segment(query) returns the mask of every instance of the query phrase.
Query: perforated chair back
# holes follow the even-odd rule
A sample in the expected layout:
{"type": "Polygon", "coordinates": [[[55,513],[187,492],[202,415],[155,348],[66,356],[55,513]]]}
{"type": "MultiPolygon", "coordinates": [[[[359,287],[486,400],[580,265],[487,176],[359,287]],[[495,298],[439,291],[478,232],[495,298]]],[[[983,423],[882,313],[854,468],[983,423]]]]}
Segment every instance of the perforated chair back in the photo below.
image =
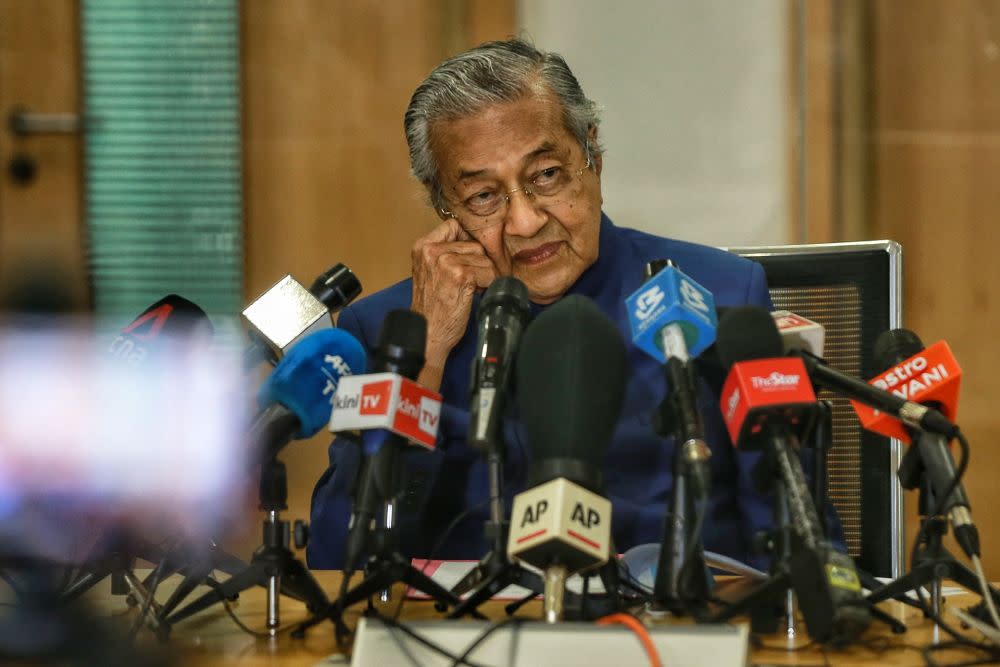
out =
{"type": "MultiPolygon", "coordinates": [[[[726,248],[760,263],[764,268],[775,308],[795,312],[825,326],[824,356],[830,366],[856,377],[868,379],[877,373],[873,358],[875,340],[881,332],[902,326],[902,248],[895,241],[873,241],[867,242],[726,248]]],[[[896,476],[901,457],[902,443],[863,430],[848,401],[824,391],[819,398],[833,401],[833,442],[828,459],[828,493],[842,521],[850,555],[855,557],[860,567],[877,576],[897,577],[903,573],[904,548],[902,491],[896,476]]]]}

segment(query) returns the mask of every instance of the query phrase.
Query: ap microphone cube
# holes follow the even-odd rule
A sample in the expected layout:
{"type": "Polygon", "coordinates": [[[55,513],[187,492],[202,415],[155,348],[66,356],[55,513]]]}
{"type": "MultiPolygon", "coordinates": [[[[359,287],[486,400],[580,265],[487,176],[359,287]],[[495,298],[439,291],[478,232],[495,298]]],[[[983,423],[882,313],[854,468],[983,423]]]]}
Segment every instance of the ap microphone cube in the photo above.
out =
{"type": "Polygon", "coordinates": [[[609,556],[611,513],[611,501],[564,478],[557,478],[518,494],[514,499],[508,543],[508,553],[512,557],[543,569],[556,562],[565,567],[569,574],[605,563],[609,556]]]}

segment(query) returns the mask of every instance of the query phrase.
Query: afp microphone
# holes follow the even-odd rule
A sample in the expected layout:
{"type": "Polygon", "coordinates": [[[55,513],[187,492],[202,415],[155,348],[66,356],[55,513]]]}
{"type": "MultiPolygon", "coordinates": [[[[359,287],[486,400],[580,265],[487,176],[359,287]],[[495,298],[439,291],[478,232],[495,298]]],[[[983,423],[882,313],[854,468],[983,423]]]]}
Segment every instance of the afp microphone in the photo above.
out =
{"type": "Polygon", "coordinates": [[[574,294],[552,305],[527,328],[517,359],[518,403],[531,455],[527,490],[514,497],[507,550],[511,557],[544,570],[544,612],[547,623],[562,619],[566,577],[575,572],[595,567],[607,562],[610,552],[611,504],[603,495],[603,463],[622,406],[627,370],[625,345],[615,325],[588,299],[574,294]]]}
{"type": "Polygon", "coordinates": [[[475,356],[472,363],[472,375],[470,385],[470,424],[468,444],[480,450],[487,450],[496,443],[500,428],[504,396],[507,391],[518,343],[530,316],[530,306],[527,289],[521,281],[511,276],[505,276],[495,279],[485,293],[479,306],[477,316],[477,343],[475,356]]]}
{"type": "MultiPolygon", "coordinates": [[[[888,387],[889,378],[893,378],[895,387],[905,387],[908,379],[911,387],[906,391],[912,399],[933,407],[954,420],[956,412],[961,374],[961,370],[944,341],[926,349],[917,334],[907,329],[896,329],[881,333],[875,343],[875,360],[877,367],[886,369],[874,378],[888,387]],[[926,369],[935,369],[930,372],[920,373],[926,369]]],[[[969,557],[980,556],[980,543],[978,530],[972,520],[970,501],[961,483],[956,483],[956,470],[946,439],[941,435],[910,430],[908,435],[916,452],[908,451],[900,468],[900,476],[905,488],[913,488],[918,479],[904,479],[908,474],[904,471],[917,472],[909,462],[915,454],[919,456],[919,463],[930,484],[935,502],[952,523],[956,541],[969,557]]]]}
{"type": "Polygon", "coordinates": [[[784,356],[781,339],[772,317],[761,308],[741,307],[730,310],[719,324],[718,351],[723,362],[732,366],[721,393],[721,409],[734,445],[740,448],[764,449],[761,465],[772,465],[784,491],[792,531],[788,570],[810,636],[816,640],[838,643],[856,638],[869,624],[869,611],[862,606],[862,589],[851,557],[834,550],[825,537],[796,452],[797,443],[810,428],[815,415],[816,398],[802,359],[784,356]]]}
{"type": "Polygon", "coordinates": [[[344,377],[364,371],[367,361],[364,349],[360,342],[346,331],[331,328],[318,331],[310,335],[290,350],[281,360],[266,379],[258,391],[258,403],[262,409],[250,429],[251,441],[263,456],[271,458],[292,440],[311,437],[329,421],[332,401],[338,386],[344,377]]]}
{"type": "Polygon", "coordinates": [[[295,344],[312,333],[332,326],[330,315],[344,307],[362,292],[361,284],[351,270],[343,264],[337,264],[316,278],[308,291],[290,275],[285,276],[241,312],[247,324],[250,343],[244,353],[244,367],[253,368],[265,361],[274,364],[295,344]]]}

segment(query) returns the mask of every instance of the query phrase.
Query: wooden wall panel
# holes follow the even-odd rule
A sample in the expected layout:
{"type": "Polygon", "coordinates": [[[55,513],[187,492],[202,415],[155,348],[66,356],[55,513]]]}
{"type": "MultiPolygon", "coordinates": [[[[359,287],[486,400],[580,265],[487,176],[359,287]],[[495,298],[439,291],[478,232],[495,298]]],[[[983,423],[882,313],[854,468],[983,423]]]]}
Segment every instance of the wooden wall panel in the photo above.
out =
{"type": "MultiPolygon", "coordinates": [[[[927,343],[946,338],[965,371],[958,419],[973,446],[966,484],[981,531],[987,575],[995,581],[1000,575],[1000,534],[992,517],[993,506],[1000,500],[1000,489],[995,481],[1000,455],[995,445],[1000,434],[997,405],[1000,396],[1000,356],[996,352],[995,333],[1000,327],[1000,264],[997,260],[996,230],[1000,212],[1000,57],[1000,4],[987,0],[883,0],[873,5],[873,59],[874,213],[877,236],[900,240],[904,249],[904,323],[927,343]]],[[[916,495],[907,496],[910,538],[916,531],[916,495]]]]}
{"type": "MultiPolygon", "coordinates": [[[[347,264],[360,278],[366,295],[409,276],[411,244],[437,223],[420,186],[411,178],[402,120],[411,93],[435,65],[446,56],[487,39],[504,38],[514,32],[514,2],[453,2],[449,0],[410,0],[406,2],[301,0],[282,2],[244,0],[242,9],[247,300],[253,299],[287,272],[307,285],[321,272],[338,261],[347,264]]],[[[290,518],[307,518],[313,485],[326,466],[329,435],[322,433],[308,441],[291,444],[282,456],[288,467],[290,518]]],[[[243,540],[244,552],[259,541],[256,516],[243,540]]]]}

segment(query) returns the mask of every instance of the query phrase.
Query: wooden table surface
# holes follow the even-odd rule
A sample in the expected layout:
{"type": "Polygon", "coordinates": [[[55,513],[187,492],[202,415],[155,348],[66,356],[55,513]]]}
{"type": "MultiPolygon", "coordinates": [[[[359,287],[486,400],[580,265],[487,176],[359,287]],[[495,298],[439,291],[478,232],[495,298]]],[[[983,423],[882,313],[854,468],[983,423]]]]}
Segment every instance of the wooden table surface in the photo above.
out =
{"type": "MultiPolygon", "coordinates": [[[[247,634],[236,625],[220,603],[175,625],[168,646],[178,654],[182,665],[309,666],[320,664],[349,664],[346,656],[330,659],[332,655],[341,653],[336,644],[332,624],[325,622],[311,629],[304,639],[293,639],[287,631],[274,638],[259,638],[247,634]]],[[[884,624],[874,622],[864,636],[864,644],[840,650],[819,647],[809,642],[803,624],[799,624],[797,641],[789,641],[784,634],[760,637],[760,643],[752,648],[752,663],[764,665],[924,665],[920,650],[935,639],[934,627],[915,609],[893,601],[880,606],[909,627],[905,634],[893,635],[884,624]]],[[[266,617],[266,595],[263,587],[244,591],[231,608],[244,624],[263,633],[266,617]]],[[[129,611],[123,598],[110,596],[106,587],[90,593],[101,613],[131,621],[135,612],[129,611]]],[[[282,596],[280,600],[280,618],[282,627],[288,627],[307,617],[303,603],[282,596]]],[[[412,599],[405,602],[401,620],[441,618],[431,603],[412,599]]],[[[341,579],[339,572],[314,572],[317,580],[330,597],[336,596],[341,579]]],[[[977,595],[963,594],[945,597],[945,607],[966,607],[978,601],[977,595]]],[[[504,601],[491,601],[481,609],[490,619],[504,618],[504,601]]],[[[949,651],[934,656],[942,663],[970,659],[975,654],[949,651]]],[[[540,619],[541,603],[534,601],[526,605],[519,615],[540,619]]],[[[364,603],[346,611],[345,620],[353,629],[364,603]]],[[[400,600],[401,587],[395,591],[393,600],[380,610],[390,616],[400,600]]],[[[156,597],[163,601],[172,587],[175,577],[164,583],[156,597]]],[[[152,632],[144,632],[147,641],[154,642],[152,632]]],[[[950,638],[942,631],[942,641],[950,638]]],[[[947,621],[953,620],[945,611],[947,621]]],[[[980,638],[972,632],[969,637],[980,638]]]]}

